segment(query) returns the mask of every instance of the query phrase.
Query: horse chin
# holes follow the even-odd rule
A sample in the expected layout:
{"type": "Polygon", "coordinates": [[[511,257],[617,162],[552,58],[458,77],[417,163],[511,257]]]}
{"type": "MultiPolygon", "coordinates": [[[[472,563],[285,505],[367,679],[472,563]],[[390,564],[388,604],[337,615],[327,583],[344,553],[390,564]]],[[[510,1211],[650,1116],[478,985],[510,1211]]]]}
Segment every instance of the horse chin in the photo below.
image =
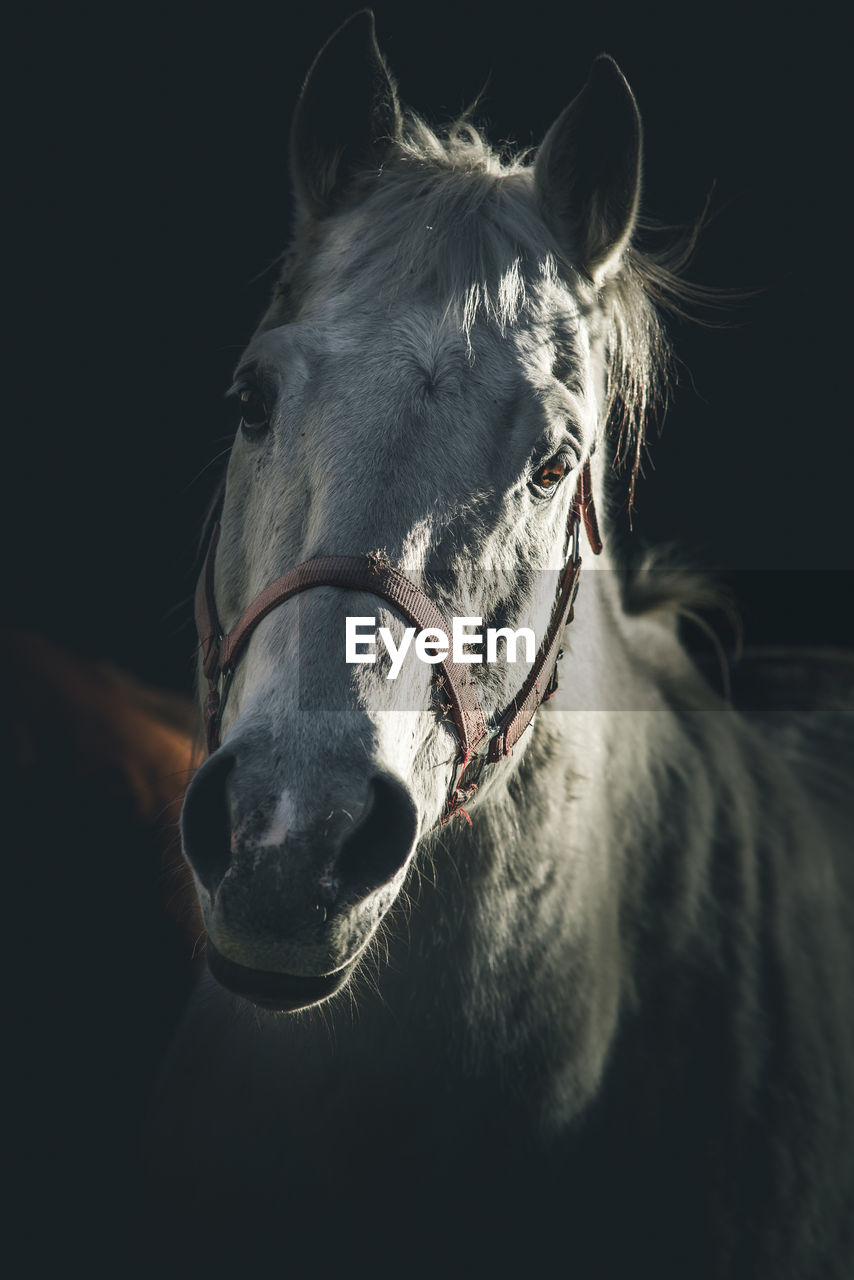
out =
{"type": "Polygon", "coordinates": [[[358,956],[331,973],[312,976],[269,971],[251,968],[228,959],[222,955],[208,937],[206,949],[208,965],[212,976],[226,989],[265,1010],[280,1012],[293,1012],[323,1002],[342,988],[350,977],[357,962],[358,956]]]}
{"type": "Polygon", "coordinates": [[[226,876],[213,902],[208,894],[198,895],[207,937],[206,948],[209,972],[223,988],[265,1009],[291,1012],[323,1002],[340,990],[352,975],[397,896],[404,874],[403,870],[392,882],[362,896],[351,895],[317,912],[317,888],[311,883],[306,890],[299,880],[290,884],[290,892],[263,893],[267,885],[258,883],[258,875],[226,876]]]}

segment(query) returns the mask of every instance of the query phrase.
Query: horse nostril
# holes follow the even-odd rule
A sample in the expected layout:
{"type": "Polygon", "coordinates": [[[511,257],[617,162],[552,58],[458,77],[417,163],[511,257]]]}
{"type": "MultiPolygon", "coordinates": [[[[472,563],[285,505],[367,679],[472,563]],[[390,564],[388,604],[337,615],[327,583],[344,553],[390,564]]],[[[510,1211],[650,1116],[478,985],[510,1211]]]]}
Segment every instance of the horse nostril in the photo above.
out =
{"type": "Polygon", "coordinates": [[[235,763],[235,757],[222,747],[212,755],[197,772],[186,793],[181,818],[181,830],[184,855],[209,893],[214,895],[230,863],[231,818],[226,786],[226,781],[235,763]]]}
{"type": "Polygon", "coordinates": [[[336,865],[337,877],[344,889],[364,894],[386,883],[405,863],[417,835],[417,813],[414,803],[403,785],[389,775],[379,775],[371,780],[371,795],[366,813],[342,845],[336,865]]]}

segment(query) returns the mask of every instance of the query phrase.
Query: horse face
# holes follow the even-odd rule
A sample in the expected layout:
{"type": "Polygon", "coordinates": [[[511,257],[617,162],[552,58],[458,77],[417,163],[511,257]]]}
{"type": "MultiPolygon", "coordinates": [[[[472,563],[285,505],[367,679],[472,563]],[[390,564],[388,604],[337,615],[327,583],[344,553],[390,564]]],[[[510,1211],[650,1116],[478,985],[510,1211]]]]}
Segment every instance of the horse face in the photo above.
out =
{"type": "MultiPolygon", "coordinates": [[[[523,335],[471,332],[472,359],[460,329],[440,315],[412,309],[395,317],[353,321],[323,316],[270,330],[252,344],[237,370],[236,385],[258,421],[239,428],[229,468],[214,590],[222,621],[227,628],[268,583],[298,563],[323,555],[361,555],[380,549],[441,605],[446,617],[479,617],[486,626],[529,626],[539,641],[546,629],[566,548],[566,522],[578,469],[590,443],[595,397],[567,390],[523,335]]],[[[441,817],[457,764],[458,739],[441,713],[430,667],[409,650],[394,679],[389,654],[378,642],[374,664],[346,662],[347,617],[375,618],[401,647],[405,623],[379,597],[322,587],[289,600],[261,623],[236,671],[223,723],[223,745],[203,767],[189,792],[183,819],[186,852],[197,874],[214,972],[235,989],[276,1002],[314,997],[320,976],[330,974],[329,989],[343,980],[400,889],[416,843],[441,817]]],[[[529,662],[498,662],[479,671],[484,708],[501,712],[524,681],[529,662]]]]}
{"type": "MultiPolygon", "coordinates": [[[[317,159],[329,139],[308,138],[322,54],[303,93],[294,134],[295,171],[303,218],[287,286],[237,367],[234,390],[240,422],[229,467],[215,570],[215,595],[226,629],[269,583],[295,564],[323,555],[381,554],[419,582],[449,617],[481,617],[484,626],[530,627],[539,641],[545,633],[567,547],[567,516],[580,469],[590,453],[601,416],[605,374],[597,292],[578,275],[574,288],[555,267],[552,220],[569,219],[549,184],[566,139],[551,137],[542,169],[502,168],[481,143],[449,143],[445,165],[414,165],[402,145],[381,186],[346,202],[347,146],[333,148],[333,167],[317,159]]],[[[227,703],[221,746],[199,772],[188,793],[182,823],[185,852],[195,872],[212,970],[224,984],[265,1006],[294,1009],[323,999],[344,984],[402,886],[418,840],[438,823],[458,764],[458,742],[442,715],[428,665],[410,652],[394,679],[387,655],[360,664],[346,661],[347,618],[374,617],[400,647],[405,624],[377,596],[320,587],[287,601],[260,623],[236,672],[227,703]]],[[[483,707],[500,713],[520,688],[530,664],[501,661],[477,668],[483,707]]],[[[607,260],[600,217],[590,259],[591,273],[607,260]]],[[[379,63],[371,27],[367,57],[375,90],[379,63]]],[[[362,135],[347,144],[366,154],[362,135]]],[[[384,126],[396,127],[396,104],[384,126]]],[[[577,226],[566,233],[584,245],[577,226]]]]}

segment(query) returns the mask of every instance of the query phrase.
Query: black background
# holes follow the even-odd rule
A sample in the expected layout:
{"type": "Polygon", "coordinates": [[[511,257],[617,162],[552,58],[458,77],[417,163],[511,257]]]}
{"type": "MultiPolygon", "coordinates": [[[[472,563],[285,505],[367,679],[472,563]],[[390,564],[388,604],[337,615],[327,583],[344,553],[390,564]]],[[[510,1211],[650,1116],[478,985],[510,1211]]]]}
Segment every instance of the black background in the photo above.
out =
{"type": "MultiPolygon", "coordinates": [[[[289,231],[288,128],[301,81],[318,48],[353,7],[319,0],[298,13],[284,3],[106,5],[42,5],[4,17],[7,159],[4,277],[8,329],[3,431],[2,599],[7,623],[34,628],[81,654],[104,657],[158,684],[188,692],[193,681],[191,600],[201,523],[235,426],[223,400],[234,364],[262,311],[289,231]]],[[[480,112],[492,138],[534,144],[583,83],[593,56],[604,50],[616,57],[636,92],[646,129],[645,212],[680,226],[697,218],[711,189],[714,214],[692,270],[695,281],[758,292],[718,329],[673,325],[682,381],[639,488],[634,541],[676,543],[698,564],[722,569],[739,594],[748,642],[852,643],[850,598],[854,567],[849,521],[852,439],[846,321],[850,292],[847,78],[839,67],[842,37],[819,8],[586,3],[571,6],[376,5],[379,37],[407,102],[435,121],[453,117],[487,84],[480,112]]],[[[22,1155],[10,1163],[23,1190],[32,1189],[27,1251],[41,1244],[60,1259],[90,1256],[93,1238],[120,1241],[137,1170],[136,1134],[180,990],[167,948],[153,941],[162,915],[150,833],[138,830],[98,779],[99,809],[70,766],[67,744],[59,739],[43,781],[37,770],[7,800],[7,871],[24,870],[24,889],[6,891],[6,955],[6,1026],[24,1078],[11,1095],[22,1155]],[[23,987],[26,1016],[12,1011],[23,987]]],[[[4,706],[20,672],[11,663],[4,706]]]]}
{"type": "MultiPolygon", "coordinates": [[[[8,27],[11,210],[16,224],[7,239],[8,313],[19,344],[7,369],[4,601],[10,621],[38,629],[80,652],[107,657],[159,684],[189,689],[194,641],[189,618],[199,527],[234,427],[221,396],[273,283],[270,266],[289,239],[288,128],[299,85],[317,49],[354,6],[321,1],[300,9],[248,1],[226,7],[180,5],[43,6],[8,27]]],[[[634,89],[646,124],[645,212],[671,224],[691,223],[712,191],[713,217],[691,272],[697,282],[759,292],[730,311],[725,328],[671,327],[681,361],[679,390],[639,488],[635,524],[637,543],[677,542],[696,563],[726,570],[740,595],[748,641],[849,642],[852,551],[848,517],[852,446],[843,322],[850,296],[847,95],[835,58],[842,36],[816,7],[776,5],[740,9],[679,4],[475,5],[376,4],[378,35],[407,102],[436,122],[452,117],[487,85],[479,114],[493,139],[535,143],[584,81],[592,57],[605,49],[618,60],[634,89]]]]}

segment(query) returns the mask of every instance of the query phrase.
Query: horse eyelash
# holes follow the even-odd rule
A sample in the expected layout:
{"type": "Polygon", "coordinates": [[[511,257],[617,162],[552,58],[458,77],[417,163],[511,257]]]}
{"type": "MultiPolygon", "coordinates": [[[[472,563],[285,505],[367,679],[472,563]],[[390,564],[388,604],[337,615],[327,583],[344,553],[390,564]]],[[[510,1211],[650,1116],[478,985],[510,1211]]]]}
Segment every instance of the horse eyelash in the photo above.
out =
{"type": "Polygon", "coordinates": [[[228,400],[238,399],[241,394],[246,390],[256,385],[255,380],[244,376],[232,383],[224,394],[224,398],[228,400]]]}
{"type": "Polygon", "coordinates": [[[277,381],[271,376],[267,370],[261,369],[254,365],[249,365],[239,371],[225,394],[226,399],[238,398],[242,392],[248,389],[254,390],[264,399],[265,403],[271,406],[275,404],[279,397],[281,389],[277,381]]]}
{"type": "Polygon", "coordinates": [[[534,474],[554,458],[566,457],[570,471],[576,471],[582,464],[581,450],[573,443],[569,441],[561,444],[549,451],[537,449],[532,452],[527,463],[529,474],[534,474]]]}

